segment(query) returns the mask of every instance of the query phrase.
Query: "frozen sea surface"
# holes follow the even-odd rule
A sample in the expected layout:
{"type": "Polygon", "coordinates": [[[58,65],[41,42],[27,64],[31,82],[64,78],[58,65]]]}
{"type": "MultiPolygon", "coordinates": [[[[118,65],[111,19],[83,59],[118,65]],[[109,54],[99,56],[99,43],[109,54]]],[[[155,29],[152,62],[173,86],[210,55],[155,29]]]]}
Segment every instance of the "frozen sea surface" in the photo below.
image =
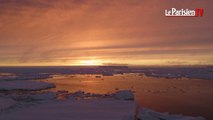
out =
{"type": "Polygon", "coordinates": [[[14,111],[10,113],[2,115],[0,117],[1,120],[133,120],[134,118],[135,107],[135,103],[131,101],[112,100],[103,99],[99,100],[74,100],[54,101],[45,104],[20,110],[14,111]]]}
{"type": "Polygon", "coordinates": [[[138,116],[139,119],[140,117],[140,120],[206,120],[202,117],[194,117],[179,115],[174,115],[166,113],[161,113],[145,108],[143,108],[140,112],[138,116]]]}
{"type": "MultiPolygon", "coordinates": [[[[102,74],[104,70],[111,75],[118,73],[143,73],[148,76],[156,77],[175,78],[188,77],[186,78],[208,79],[208,80],[213,79],[212,68],[146,68],[148,69],[142,68],[138,69],[132,68],[116,69],[116,70],[109,68],[105,70],[97,68],[75,69],[67,68],[47,69],[41,68],[37,69],[31,67],[29,71],[28,68],[25,68],[24,72],[20,73],[16,69],[13,73],[14,69],[7,69],[7,71],[0,69],[0,72],[7,72],[12,74],[1,74],[0,80],[0,91],[2,92],[0,95],[0,120],[47,120],[49,119],[54,120],[71,120],[69,119],[78,120],[135,120],[135,114],[137,117],[137,119],[144,120],[205,120],[201,117],[193,117],[181,115],[173,115],[166,113],[162,113],[158,112],[145,108],[141,109],[136,112],[136,105],[134,100],[134,96],[132,92],[128,90],[121,91],[119,90],[112,95],[101,95],[90,93],[78,92],[74,94],[76,95],[71,95],[64,100],[58,100],[56,96],[58,93],[51,92],[31,94],[25,93],[20,95],[16,93],[10,94],[4,94],[4,91],[14,91],[18,90],[25,91],[37,91],[55,87],[55,85],[51,83],[40,82],[34,81],[28,81],[34,79],[39,79],[48,78],[52,77],[53,73],[64,74],[62,75],[74,73],[73,74],[79,73],[102,74]],[[39,101],[44,101],[40,104],[36,104],[32,106],[25,107],[25,102],[31,102],[33,103],[39,101]],[[75,96],[81,98],[88,97],[92,97],[96,99],[76,99],[75,96]],[[20,107],[20,101],[22,104],[21,108],[16,108],[17,103],[20,107]],[[10,109],[10,112],[1,112],[7,109],[10,109]],[[112,98],[105,98],[105,96],[109,96],[112,98]],[[23,77],[26,80],[22,80],[23,77]]],[[[96,78],[104,81],[101,75],[100,77],[96,78]]]]}
{"type": "Polygon", "coordinates": [[[29,90],[27,91],[36,90],[41,90],[55,87],[55,85],[54,84],[42,82],[28,81],[18,80],[20,81],[0,81],[0,90],[8,90],[6,91],[11,90],[29,90]]]}
{"type": "MultiPolygon", "coordinates": [[[[109,94],[108,97],[104,98],[97,94],[86,93],[82,91],[77,92],[68,94],[69,95],[68,99],[60,100],[56,99],[54,93],[39,93],[33,96],[26,95],[26,100],[30,97],[33,98],[32,104],[35,100],[44,101],[27,107],[22,103],[23,106],[20,108],[12,109],[8,112],[4,112],[0,114],[0,120],[60,120],[117,120],[133,120],[137,119],[142,120],[205,120],[201,117],[192,117],[180,115],[172,115],[165,113],[161,113],[145,108],[138,110],[135,102],[133,97],[132,99],[132,92],[128,90],[123,90],[113,94],[109,94]],[[95,97],[95,99],[83,99],[88,97],[95,97]],[[81,97],[81,99],[73,99],[73,97],[81,97]],[[98,95],[101,98],[97,98],[98,95]]],[[[7,98],[0,97],[0,108],[1,112],[16,105],[22,101],[16,101],[11,99],[8,95],[7,98]]],[[[12,98],[14,99],[14,95],[12,98]]]]}
{"type": "Polygon", "coordinates": [[[17,102],[13,100],[14,99],[0,97],[0,111],[2,111],[11,107],[15,106],[17,102]]]}

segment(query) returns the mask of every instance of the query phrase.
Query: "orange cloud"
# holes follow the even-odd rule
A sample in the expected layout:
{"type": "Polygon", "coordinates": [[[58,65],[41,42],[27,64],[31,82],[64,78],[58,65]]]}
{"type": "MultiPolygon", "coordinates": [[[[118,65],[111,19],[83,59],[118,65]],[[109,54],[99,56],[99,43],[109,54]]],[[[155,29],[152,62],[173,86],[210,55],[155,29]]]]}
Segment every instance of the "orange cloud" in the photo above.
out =
{"type": "Polygon", "coordinates": [[[106,60],[116,65],[122,61],[124,62],[120,64],[148,64],[151,60],[150,64],[199,64],[213,64],[212,59],[213,47],[212,35],[213,23],[212,25],[213,18],[212,14],[213,10],[211,6],[212,1],[200,1],[188,0],[184,1],[172,0],[165,0],[161,1],[157,0],[100,0],[39,0],[0,0],[0,65],[38,65],[58,65],[71,64],[84,58],[95,57],[99,60],[106,60]],[[204,8],[205,12],[203,18],[170,18],[164,17],[164,10],[172,7],[181,8],[204,8]]]}

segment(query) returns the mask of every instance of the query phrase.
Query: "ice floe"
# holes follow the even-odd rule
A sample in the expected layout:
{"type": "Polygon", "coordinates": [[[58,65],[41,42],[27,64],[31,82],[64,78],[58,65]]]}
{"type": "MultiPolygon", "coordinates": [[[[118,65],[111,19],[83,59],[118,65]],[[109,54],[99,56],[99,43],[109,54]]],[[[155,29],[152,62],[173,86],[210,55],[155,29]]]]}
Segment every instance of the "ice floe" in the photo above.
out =
{"type": "Polygon", "coordinates": [[[134,93],[133,95],[132,91],[128,90],[120,90],[122,91],[118,91],[115,95],[115,98],[121,100],[134,100],[134,93]]]}
{"type": "Polygon", "coordinates": [[[139,112],[138,119],[141,120],[206,120],[202,117],[194,117],[179,115],[174,115],[166,113],[161,113],[145,108],[144,108],[139,112]]]}
{"type": "Polygon", "coordinates": [[[17,111],[11,112],[8,114],[1,115],[0,118],[3,120],[60,120],[91,120],[134,120],[135,103],[131,101],[113,100],[97,99],[95,100],[72,100],[56,101],[36,106],[23,109],[17,111]]]}
{"type": "Polygon", "coordinates": [[[21,80],[23,81],[19,80],[21,81],[0,81],[0,90],[30,90],[28,91],[37,90],[41,90],[55,87],[55,85],[50,83],[41,82],[33,81],[21,80]]]}
{"type": "Polygon", "coordinates": [[[213,68],[211,67],[196,68],[192,68],[188,67],[190,68],[156,68],[144,69],[143,73],[147,76],[156,77],[173,78],[183,78],[181,77],[186,78],[203,79],[212,80],[213,78],[213,68]]]}
{"type": "Polygon", "coordinates": [[[17,101],[22,101],[27,102],[25,101],[30,102],[36,101],[47,100],[52,100],[56,98],[57,96],[58,95],[54,92],[45,92],[43,93],[35,93],[21,94],[17,94],[7,95],[7,97],[11,98],[17,101]]]}
{"type": "Polygon", "coordinates": [[[5,120],[46,120],[50,119],[53,120],[68,120],[72,119],[77,120],[137,120],[195,120],[206,120],[201,117],[194,117],[179,115],[174,115],[166,113],[162,113],[158,112],[145,108],[140,109],[139,112],[136,112],[136,104],[134,100],[134,96],[132,91],[128,90],[121,90],[116,93],[112,94],[101,94],[87,93],[83,91],[79,91],[72,93],[67,93],[66,91],[62,92],[61,91],[57,92],[51,92],[37,93],[12,96],[7,95],[7,98],[0,97],[0,110],[6,109],[16,105],[16,103],[20,101],[19,97],[23,97],[21,101],[30,100],[31,103],[35,100],[49,100],[41,104],[37,104],[30,107],[23,107],[19,109],[16,109],[5,114],[0,114],[0,119],[5,120]],[[55,99],[57,94],[66,94],[68,95],[67,99],[59,100],[55,99]],[[97,98],[95,99],[84,99],[89,97],[97,98]],[[82,99],[75,99],[80,98],[82,99]]]}
{"type": "Polygon", "coordinates": [[[7,109],[16,105],[17,102],[9,98],[4,98],[0,97],[0,111],[7,109]]]}

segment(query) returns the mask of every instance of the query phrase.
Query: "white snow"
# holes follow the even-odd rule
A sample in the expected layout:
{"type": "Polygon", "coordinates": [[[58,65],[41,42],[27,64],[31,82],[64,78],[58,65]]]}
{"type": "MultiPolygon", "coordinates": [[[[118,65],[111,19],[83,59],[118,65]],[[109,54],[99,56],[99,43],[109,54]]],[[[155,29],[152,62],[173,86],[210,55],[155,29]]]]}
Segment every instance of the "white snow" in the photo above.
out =
{"type": "Polygon", "coordinates": [[[156,112],[152,110],[145,108],[143,108],[140,112],[138,116],[139,119],[140,117],[140,120],[205,120],[204,118],[200,117],[194,117],[179,115],[173,115],[166,113],[162,113],[156,112]]]}
{"type": "Polygon", "coordinates": [[[32,101],[41,100],[52,100],[56,98],[56,93],[54,92],[47,92],[43,93],[36,93],[22,94],[15,94],[9,95],[7,96],[15,100],[20,101],[29,101],[27,102],[31,101],[34,102],[32,101]]]}
{"type": "Polygon", "coordinates": [[[56,93],[52,92],[46,92],[48,93],[44,93],[32,95],[28,96],[35,100],[49,100],[57,98],[56,97],[56,93]]]}
{"type": "Polygon", "coordinates": [[[17,102],[9,98],[1,98],[0,96],[0,111],[1,111],[8,108],[15,106],[17,102]]]}
{"type": "Polygon", "coordinates": [[[72,100],[77,99],[89,99],[104,98],[110,98],[114,97],[114,94],[101,94],[89,93],[82,91],[78,91],[71,93],[67,95],[68,100],[69,99],[74,99],[72,100]]]}
{"type": "MultiPolygon", "coordinates": [[[[37,104],[32,106],[24,107],[17,109],[12,110],[8,113],[0,114],[0,120],[60,120],[71,120],[69,119],[76,120],[135,120],[135,115],[136,115],[139,120],[206,120],[201,117],[194,117],[179,115],[173,115],[166,113],[160,113],[146,108],[142,108],[137,115],[136,114],[136,106],[135,101],[131,101],[135,98],[131,90],[123,90],[113,94],[104,95],[98,94],[86,93],[82,91],[78,91],[69,95],[68,94],[68,99],[62,100],[56,100],[56,93],[52,92],[39,93],[27,94],[21,95],[22,101],[30,99],[32,103],[34,99],[35,100],[48,100],[41,103],[43,104],[37,104]],[[92,99],[83,99],[88,97],[95,97],[92,99]],[[80,98],[82,99],[75,99],[80,98]]],[[[0,112],[8,108],[15,106],[18,102],[15,101],[9,98],[5,98],[1,97],[0,100],[0,112]]],[[[18,95],[16,96],[6,96],[9,97],[16,98],[21,97],[18,95]]]]}
{"type": "Polygon", "coordinates": [[[19,80],[21,81],[1,81],[0,84],[0,90],[41,90],[55,87],[55,85],[50,83],[41,82],[33,81],[21,80],[23,81],[19,80]]]}
{"type": "Polygon", "coordinates": [[[30,107],[6,114],[0,116],[0,119],[5,120],[134,120],[135,104],[133,101],[128,101],[109,99],[97,99],[95,100],[72,100],[56,101],[37,106],[31,107],[30,107]]]}
{"type": "Polygon", "coordinates": [[[120,90],[122,91],[118,91],[115,95],[115,98],[121,100],[134,100],[134,96],[132,92],[133,91],[127,90],[120,90]]]}

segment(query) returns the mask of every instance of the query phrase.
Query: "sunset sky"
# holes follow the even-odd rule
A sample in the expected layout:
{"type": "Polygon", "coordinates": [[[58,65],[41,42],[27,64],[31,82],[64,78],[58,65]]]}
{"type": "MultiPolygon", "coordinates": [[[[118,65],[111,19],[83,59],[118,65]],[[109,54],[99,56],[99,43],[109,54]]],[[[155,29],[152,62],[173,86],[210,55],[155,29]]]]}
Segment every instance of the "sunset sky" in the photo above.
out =
{"type": "Polygon", "coordinates": [[[23,66],[80,65],[118,65],[122,64],[135,65],[213,65],[213,0],[122,0],[0,0],[0,66],[23,66]],[[174,7],[178,9],[185,8],[191,9],[204,8],[204,17],[165,17],[164,13],[166,9],[170,9],[174,7]]]}

